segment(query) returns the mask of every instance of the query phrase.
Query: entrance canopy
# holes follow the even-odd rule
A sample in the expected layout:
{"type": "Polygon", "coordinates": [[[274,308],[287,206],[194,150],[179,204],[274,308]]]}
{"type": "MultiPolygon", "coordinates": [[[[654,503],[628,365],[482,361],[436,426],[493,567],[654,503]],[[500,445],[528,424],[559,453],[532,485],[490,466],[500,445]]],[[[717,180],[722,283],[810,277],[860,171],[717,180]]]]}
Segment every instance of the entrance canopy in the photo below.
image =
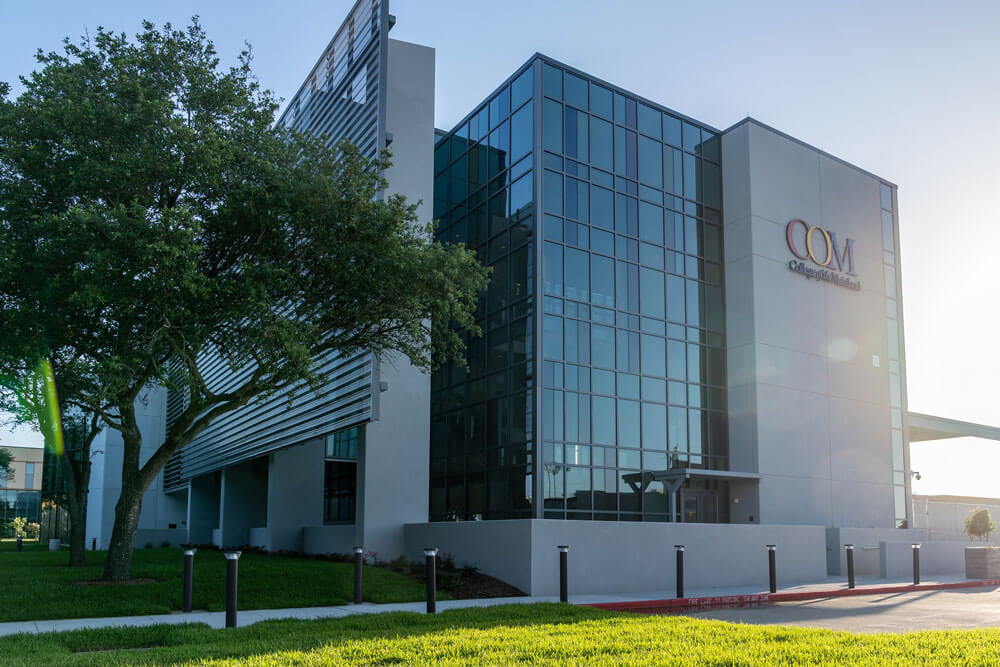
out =
{"type": "Polygon", "coordinates": [[[1000,440],[1000,427],[989,426],[918,413],[910,412],[908,416],[909,426],[909,442],[915,442],[965,437],[972,437],[995,440],[1000,440]]]}
{"type": "Polygon", "coordinates": [[[661,481],[667,493],[669,512],[672,521],[676,514],[676,495],[685,480],[693,478],[731,480],[760,480],[761,474],[754,473],[694,468],[678,468],[661,471],[650,471],[626,474],[622,478],[636,494],[642,494],[650,484],[661,481]]]}

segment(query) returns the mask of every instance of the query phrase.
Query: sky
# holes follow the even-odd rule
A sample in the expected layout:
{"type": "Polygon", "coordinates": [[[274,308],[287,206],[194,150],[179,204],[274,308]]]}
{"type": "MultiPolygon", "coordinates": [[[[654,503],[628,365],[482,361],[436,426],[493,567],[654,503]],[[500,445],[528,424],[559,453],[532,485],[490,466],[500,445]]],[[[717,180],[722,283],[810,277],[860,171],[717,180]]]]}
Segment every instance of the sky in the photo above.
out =
{"type": "MultiPolygon", "coordinates": [[[[491,3],[462,0],[390,0],[390,11],[398,18],[391,37],[436,47],[436,123],[448,129],[537,50],[723,130],[748,115],[898,184],[909,410],[1000,426],[1000,403],[992,382],[1000,373],[996,347],[1000,310],[993,285],[995,248],[1000,247],[1000,138],[995,117],[1000,105],[1000,2],[843,1],[834,3],[745,1],[672,3],[658,0],[512,0],[491,3]]],[[[33,68],[35,49],[57,50],[64,35],[76,37],[99,26],[134,34],[143,18],[182,25],[196,13],[225,62],[232,62],[246,41],[253,45],[255,69],[262,84],[287,101],[297,90],[352,5],[352,0],[282,2],[252,0],[205,2],[166,0],[154,2],[100,0],[38,3],[0,0],[0,81],[12,81],[33,68]]],[[[1000,443],[955,440],[912,444],[912,467],[922,473],[914,492],[999,496],[1000,443]]]]}

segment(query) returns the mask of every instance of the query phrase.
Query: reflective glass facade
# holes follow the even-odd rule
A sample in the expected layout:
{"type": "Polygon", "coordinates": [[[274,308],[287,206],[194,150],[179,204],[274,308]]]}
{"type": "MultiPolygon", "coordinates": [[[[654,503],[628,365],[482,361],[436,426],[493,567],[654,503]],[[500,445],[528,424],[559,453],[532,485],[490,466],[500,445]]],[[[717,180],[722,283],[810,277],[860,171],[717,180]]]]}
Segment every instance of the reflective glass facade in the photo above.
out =
{"type": "MultiPolygon", "coordinates": [[[[474,248],[493,271],[492,285],[479,306],[484,337],[470,341],[468,372],[453,364],[433,377],[431,464],[431,520],[526,517],[670,521],[661,484],[629,484],[635,473],[681,468],[727,469],[728,431],[726,416],[720,138],[715,131],[539,56],[436,145],[435,211],[439,237],[474,248]]],[[[712,482],[688,482],[689,497],[710,496],[702,505],[719,509],[697,519],[727,521],[725,489],[712,482]]]]}

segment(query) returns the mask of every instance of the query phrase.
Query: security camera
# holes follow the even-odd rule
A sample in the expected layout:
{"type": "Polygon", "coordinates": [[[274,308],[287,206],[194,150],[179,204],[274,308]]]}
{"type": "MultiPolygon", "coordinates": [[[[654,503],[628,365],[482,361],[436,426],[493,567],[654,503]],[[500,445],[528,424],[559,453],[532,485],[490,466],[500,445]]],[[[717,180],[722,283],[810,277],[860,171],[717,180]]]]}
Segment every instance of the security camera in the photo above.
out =
{"type": "Polygon", "coordinates": [[[921,474],[918,472],[915,473],[915,478],[917,481],[921,480],[921,474]]]}

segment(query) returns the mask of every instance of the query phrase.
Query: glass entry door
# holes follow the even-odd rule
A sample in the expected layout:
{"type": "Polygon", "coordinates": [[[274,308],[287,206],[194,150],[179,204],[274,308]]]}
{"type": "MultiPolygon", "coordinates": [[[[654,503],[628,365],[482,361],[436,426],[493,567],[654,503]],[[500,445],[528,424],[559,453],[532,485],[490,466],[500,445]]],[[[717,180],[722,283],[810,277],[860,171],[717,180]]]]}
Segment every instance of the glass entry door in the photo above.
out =
{"type": "Polygon", "coordinates": [[[717,491],[710,490],[680,489],[680,499],[681,521],[688,523],[719,523],[719,495],[717,491]]]}

